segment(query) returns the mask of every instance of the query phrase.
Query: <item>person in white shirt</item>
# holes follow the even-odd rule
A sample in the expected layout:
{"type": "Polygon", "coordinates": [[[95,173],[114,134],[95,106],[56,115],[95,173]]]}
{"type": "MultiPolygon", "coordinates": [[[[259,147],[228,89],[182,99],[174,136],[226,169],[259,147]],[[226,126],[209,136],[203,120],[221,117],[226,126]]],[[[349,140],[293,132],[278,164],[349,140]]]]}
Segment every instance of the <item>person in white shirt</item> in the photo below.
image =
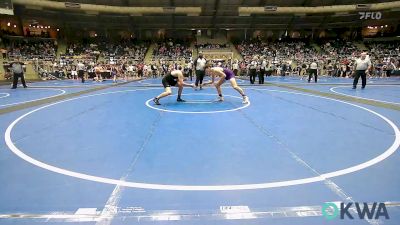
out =
{"type": "Polygon", "coordinates": [[[71,75],[73,80],[76,80],[74,79],[78,80],[78,75],[77,70],[75,65],[72,65],[71,68],[71,75]]]}
{"type": "Polygon", "coordinates": [[[148,75],[148,66],[145,64],[144,63],[143,70],[144,76],[147,77],[148,75]]]}
{"type": "Polygon", "coordinates": [[[343,65],[342,63],[340,73],[340,77],[346,77],[346,71],[347,67],[344,63],[343,65]]]}
{"type": "Polygon", "coordinates": [[[158,69],[155,63],[154,63],[152,64],[151,64],[150,68],[152,75],[153,78],[157,78],[158,73],[158,69]]]}
{"type": "Polygon", "coordinates": [[[315,58],[311,64],[310,63],[309,71],[309,75],[308,82],[309,84],[311,80],[313,75],[314,75],[314,79],[315,83],[317,83],[318,69],[318,63],[317,65],[315,58]]]}
{"type": "Polygon", "coordinates": [[[197,88],[200,84],[200,90],[202,89],[202,85],[205,74],[206,59],[204,58],[202,53],[201,52],[196,60],[195,59],[194,66],[196,71],[196,75],[195,90],[197,90],[197,88]]]}
{"type": "Polygon", "coordinates": [[[188,64],[187,62],[188,74],[190,78],[190,81],[192,81],[192,75],[193,71],[192,67],[193,69],[193,64],[192,60],[189,60],[188,64]]]}
{"type": "Polygon", "coordinates": [[[390,77],[394,71],[395,69],[396,71],[395,59],[393,58],[388,62],[387,69],[387,77],[390,77]]]}
{"type": "Polygon", "coordinates": [[[131,77],[133,77],[134,73],[134,68],[133,64],[130,64],[127,68],[128,75],[131,77]]]}
{"type": "Polygon", "coordinates": [[[236,76],[237,76],[239,69],[239,64],[237,59],[235,59],[233,65],[232,63],[232,68],[235,75],[236,76]]]}
{"type": "Polygon", "coordinates": [[[152,66],[150,65],[148,66],[147,67],[147,72],[148,76],[151,76],[152,72],[152,66]]]}
{"type": "Polygon", "coordinates": [[[276,69],[276,74],[277,76],[281,76],[281,73],[282,69],[281,65],[278,64],[277,68],[276,69]]]}
{"type": "Polygon", "coordinates": [[[84,83],[85,81],[84,74],[85,66],[82,61],[79,61],[77,65],[78,73],[78,77],[81,78],[81,82],[84,83]]]}
{"type": "Polygon", "coordinates": [[[250,83],[253,84],[255,83],[256,74],[257,70],[257,66],[258,62],[257,63],[258,58],[259,57],[255,56],[248,66],[250,79],[250,83]]]}
{"type": "Polygon", "coordinates": [[[371,67],[371,62],[369,58],[367,58],[367,53],[363,52],[362,54],[361,52],[360,58],[356,59],[354,64],[353,75],[354,73],[353,89],[356,89],[357,84],[360,77],[361,75],[362,83],[362,87],[360,88],[364,89],[366,85],[366,75],[370,69],[371,67]]]}
{"type": "Polygon", "coordinates": [[[264,77],[267,67],[267,61],[263,58],[265,57],[261,57],[260,64],[259,79],[259,84],[264,84],[264,77]]]}

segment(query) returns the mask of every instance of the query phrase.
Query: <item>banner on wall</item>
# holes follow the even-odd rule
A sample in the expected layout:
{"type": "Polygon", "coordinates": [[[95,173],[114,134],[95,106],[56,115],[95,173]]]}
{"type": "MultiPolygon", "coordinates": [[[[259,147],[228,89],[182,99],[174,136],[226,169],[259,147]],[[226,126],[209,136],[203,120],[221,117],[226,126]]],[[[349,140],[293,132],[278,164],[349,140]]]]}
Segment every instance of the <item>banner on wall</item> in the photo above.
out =
{"type": "Polygon", "coordinates": [[[380,12],[359,12],[360,18],[362,21],[363,19],[366,20],[371,19],[376,20],[380,20],[382,17],[382,13],[380,12]]]}
{"type": "Polygon", "coordinates": [[[14,15],[13,6],[13,5],[11,1],[12,0],[0,0],[0,14],[13,15],[14,15]]]}

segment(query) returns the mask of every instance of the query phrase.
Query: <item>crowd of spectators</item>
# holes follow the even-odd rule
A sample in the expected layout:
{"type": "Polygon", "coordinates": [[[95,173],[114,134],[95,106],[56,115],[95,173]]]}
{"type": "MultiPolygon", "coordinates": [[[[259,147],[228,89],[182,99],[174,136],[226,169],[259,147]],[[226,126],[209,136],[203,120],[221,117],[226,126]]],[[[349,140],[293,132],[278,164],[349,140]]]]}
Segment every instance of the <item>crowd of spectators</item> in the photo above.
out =
{"type": "Polygon", "coordinates": [[[56,57],[57,45],[57,41],[53,40],[36,40],[30,41],[26,39],[22,39],[24,40],[19,40],[11,41],[10,45],[7,48],[7,54],[9,59],[11,60],[17,57],[19,57],[23,60],[27,61],[37,59],[47,61],[55,60],[53,59],[56,57]]]}
{"type": "Polygon", "coordinates": [[[244,41],[236,46],[238,50],[242,55],[246,59],[251,59],[255,55],[262,55],[268,57],[273,57],[279,60],[283,60],[297,58],[307,58],[311,57],[317,53],[315,49],[309,45],[304,42],[300,41],[290,41],[268,42],[262,42],[257,40],[253,42],[251,41],[244,41]]]}
{"type": "Polygon", "coordinates": [[[378,42],[366,43],[366,45],[369,49],[372,55],[373,54],[379,56],[381,57],[379,58],[395,57],[400,55],[400,43],[395,41],[396,42],[378,42]]]}
{"type": "Polygon", "coordinates": [[[155,60],[159,60],[161,59],[169,61],[176,61],[189,60],[192,56],[192,50],[190,47],[190,43],[184,42],[184,41],[168,39],[169,40],[162,41],[155,44],[155,47],[153,51],[153,59],[155,60]]]}
{"type": "MultiPolygon", "coordinates": [[[[128,40],[112,41],[101,40],[89,42],[72,42],[67,45],[66,52],[56,59],[57,41],[53,39],[21,38],[23,39],[9,39],[2,50],[3,57],[12,60],[17,57],[27,61],[36,61],[37,70],[53,71],[58,70],[68,70],[79,62],[89,65],[99,64],[115,66],[130,65],[138,72],[140,67],[143,74],[155,74],[156,69],[160,75],[165,73],[165,68],[170,67],[171,63],[182,62],[193,62],[192,53],[189,42],[185,42],[181,40],[167,39],[156,43],[153,52],[153,62],[146,66],[143,62],[150,42],[141,42],[128,40]]],[[[282,40],[274,42],[265,42],[258,40],[243,41],[234,45],[243,57],[243,61],[236,62],[242,75],[247,75],[251,62],[256,62],[258,71],[265,60],[267,64],[265,69],[269,75],[287,75],[300,74],[313,62],[317,62],[320,75],[347,77],[351,76],[354,61],[362,51],[352,41],[334,40],[329,40],[319,43],[311,44],[303,40],[282,40]]],[[[369,74],[373,76],[384,76],[399,68],[400,50],[400,42],[371,42],[365,44],[368,54],[372,62],[373,68],[369,74]]],[[[215,55],[209,59],[223,65],[230,65],[234,63],[231,55],[215,55]]],[[[228,44],[204,44],[195,46],[198,50],[205,49],[222,49],[227,48],[228,44]]]]}
{"type": "Polygon", "coordinates": [[[195,46],[197,49],[201,51],[203,49],[225,49],[229,47],[229,45],[227,44],[213,44],[207,43],[205,44],[196,44],[195,46]]]}
{"type": "Polygon", "coordinates": [[[376,76],[384,76],[392,73],[396,70],[400,70],[400,43],[397,41],[390,41],[388,42],[374,42],[366,43],[366,46],[369,50],[370,55],[372,60],[374,64],[374,71],[373,71],[376,76]]]}
{"type": "Polygon", "coordinates": [[[133,78],[137,78],[146,75],[145,71],[143,71],[147,69],[142,61],[136,61],[124,60],[117,63],[111,63],[105,60],[100,60],[96,62],[94,60],[86,59],[75,59],[66,63],[60,59],[52,62],[40,61],[34,61],[34,68],[38,73],[42,79],[72,79],[81,80],[81,77],[78,76],[78,72],[79,68],[82,68],[85,79],[92,79],[96,81],[101,81],[105,79],[113,79],[115,82],[117,78],[121,78],[126,81],[133,78]],[[97,74],[96,70],[100,71],[97,74]]]}
{"type": "MultiPolygon", "coordinates": [[[[243,57],[243,61],[239,63],[241,69],[244,74],[248,73],[249,66],[251,62],[256,61],[257,65],[261,65],[261,58],[266,59],[268,66],[267,70],[271,70],[273,75],[301,74],[302,68],[308,68],[312,62],[316,62],[318,66],[320,74],[324,75],[346,77],[350,77],[353,71],[353,63],[362,51],[352,42],[340,40],[330,40],[319,44],[321,50],[319,51],[314,47],[302,41],[292,41],[265,42],[257,41],[244,41],[235,46],[243,57]]],[[[399,50],[400,44],[395,42],[385,44],[381,43],[372,43],[368,45],[369,49],[368,53],[373,65],[373,69],[370,73],[370,76],[382,76],[389,73],[385,71],[399,69],[399,58],[400,54],[399,50]]]]}
{"type": "Polygon", "coordinates": [[[110,59],[110,61],[116,61],[126,59],[138,61],[142,61],[144,58],[148,48],[148,44],[144,42],[142,43],[137,43],[129,41],[109,42],[111,41],[99,41],[90,43],[76,42],[70,43],[67,48],[65,56],[69,57],[74,56],[96,58],[97,61],[99,57],[110,59]]]}
{"type": "Polygon", "coordinates": [[[295,70],[300,62],[311,62],[313,58],[319,56],[316,50],[311,46],[302,41],[290,41],[268,42],[263,42],[259,40],[252,40],[248,41],[243,41],[236,46],[237,49],[242,56],[244,60],[242,62],[238,62],[243,73],[248,68],[252,61],[257,61],[258,65],[261,57],[266,60],[268,64],[268,70],[272,71],[271,75],[284,75],[295,70]]]}
{"type": "Polygon", "coordinates": [[[36,62],[36,70],[45,78],[77,78],[72,75],[72,71],[76,68],[79,63],[85,65],[85,72],[89,73],[88,77],[93,77],[95,67],[103,68],[101,69],[107,74],[110,74],[113,69],[120,75],[127,76],[133,76],[134,73],[137,77],[144,65],[143,64],[144,58],[148,48],[148,42],[141,42],[129,40],[110,41],[104,40],[91,41],[73,42],[67,44],[66,53],[60,55],[60,58],[51,62],[36,62]]]}
{"type": "Polygon", "coordinates": [[[325,54],[330,55],[337,57],[345,57],[354,54],[356,54],[361,51],[356,47],[354,43],[350,41],[346,41],[338,39],[334,39],[336,40],[331,40],[320,44],[321,48],[325,54]]]}

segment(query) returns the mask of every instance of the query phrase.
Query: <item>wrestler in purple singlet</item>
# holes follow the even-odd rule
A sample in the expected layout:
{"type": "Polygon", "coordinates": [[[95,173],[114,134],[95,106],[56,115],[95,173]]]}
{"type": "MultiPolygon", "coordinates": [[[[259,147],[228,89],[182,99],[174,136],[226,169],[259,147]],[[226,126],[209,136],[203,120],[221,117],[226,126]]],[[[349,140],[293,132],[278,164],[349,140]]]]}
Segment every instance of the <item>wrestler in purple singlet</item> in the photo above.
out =
{"type": "Polygon", "coordinates": [[[234,72],[226,68],[223,68],[223,71],[225,74],[226,75],[225,80],[230,80],[230,79],[235,77],[234,72]]]}

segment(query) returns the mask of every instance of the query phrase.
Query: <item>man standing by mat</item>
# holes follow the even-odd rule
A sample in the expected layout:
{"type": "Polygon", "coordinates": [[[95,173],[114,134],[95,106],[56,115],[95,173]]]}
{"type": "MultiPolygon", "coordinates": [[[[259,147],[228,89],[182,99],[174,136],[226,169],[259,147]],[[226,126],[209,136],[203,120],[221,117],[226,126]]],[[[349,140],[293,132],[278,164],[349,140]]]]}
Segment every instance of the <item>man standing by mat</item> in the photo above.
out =
{"type": "Polygon", "coordinates": [[[232,69],[236,77],[238,74],[239,68],[239,64],[238,59],[235,59],[232,65],[232,69]]]}
{"type": "Polygon", "coordinates": [[[314,75],[314,79],[315,83],[317,83],[318,71],[318,64],[315,62],[318,60],[314,59],[312,63],[310,64],[309,71],[309,75],[308,82],[309,84],[311,80],[313,75],[314,75]]]}
{"type": "Polygon", "coordinates": [[[264,57],[263,55],[260,59],[260,70],[258,75],[259,77],[259,84],[264,84],[264,77],[267,67],[267,62],[264,58],[264,57]]]}
{"type": "Polygon", "coordinates": [[[371,62],[369,58],[367,58],[367,54],[366,52],[362,52],[360,58],[356,59],[355,63],[354,64],[354,74],[353,89],[356,89],[357,84],[360,77],[361,75],[362,83],[362,87],[360,88],[364,89],[366,85],[366,72],[367,74],[371,67],[371,62]]]}
{"type": "Polygon", "coordinates": [[[189,78],[190,76],[190,81],[192,81],[192,79],[193,73],[192,75],[193,69],[193,63],[191,59],[189,59],[189,61],[187,62],[188,74],[189,78]]]}
{"type": "Polygon", "coordinates": [[[199,55],[197,59],[194,62],[195,69],[196,73],[195,90],[197,90],[197,89],[200,84],[200,90],[202,89],[202,85],[205,74],[205,71],[206,59],[204,58],[202,53],[199,53],[199,55]]]}
{"type": "Polygon", "coordinates": [[[248,66],[248,68],[250,79],[250,83],[253,84],[255,83],[256,73],[257,72],[258,58],[257,56],[254,56],[253,59],[248,66]]]}
{"type": "Polygon", "coordinates": [[[17,57],[15,61],[10,64],[10,68],[12,69],[13,73],[13,84],[12,89],[16,89],[17,87],[19,77],[20,78],[24,88],[27,88],[27,85],[26,85],[23,72],[24,72],[23,67],[24,67],[24,63],[21,62],[19,57],[17,57]]]}
{"type": "Polygon", "coordinates": [[[78,78],[81,78],[81,82],[83,83],[85,82],[84,75],[85,66],[82,61],[79,61],[77,65],[78,73],[78,78]]]}

